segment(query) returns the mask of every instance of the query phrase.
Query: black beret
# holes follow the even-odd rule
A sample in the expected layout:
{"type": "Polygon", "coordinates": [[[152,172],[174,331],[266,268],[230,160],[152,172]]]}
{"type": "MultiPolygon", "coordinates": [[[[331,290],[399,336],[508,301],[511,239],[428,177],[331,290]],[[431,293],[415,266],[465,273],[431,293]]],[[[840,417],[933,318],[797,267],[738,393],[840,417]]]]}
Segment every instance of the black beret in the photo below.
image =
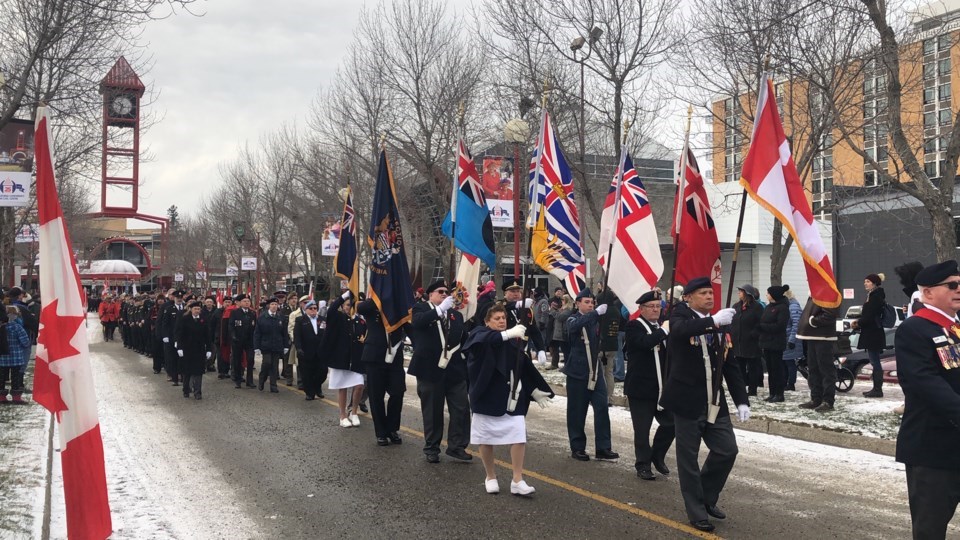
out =
{"type": "Polygon", "coordinates": [[[640,305],[656,300],[660,301],[661,297],[660,291],[652,290],[644,294],[638,299],[636,303],[640,305]]]}
{"type": "Polygon", "coordinates": [[[522,278],[514,278],[504,282],[502,286],[502,290],[505,291],[512,289],[523,289],[523,282],[522,278]]]}
{"type": "Polygon", "coordinates": [[[243,300],[248,298],[247,295],[241,293],[235,296],[234,299],[235,302],[239,302],[243,300]]]}
{"type": "Polygon", "coordinates": [[[431,284],[426,288],[425,293],[429,294],[435,291],[440,288],[447,288],[446,281],[441,279],[431,284]]]}
{"type": "Polygon", "coordinates": [[[693,293],[698,290],[705,288],[712,288],[711,280],[707,277],[699,277],[691,280],[687,283],[683,290],[683,295],[685,296],[693,293]]]}
{"type": "Polygon", "coordinates": [[[588,287],[583,289],[577,294],[576,299],[578,301],[584,298],[594,298],[594,296],[590,288],[588,287]]]}
{"type": "Polygon", "coordinates": [[[191,309],[195,307],[201,307],[201,306],[200,302],[196,301],[192,301],[188,303],[186,307],[189,309],[191,309]]]}
{"type": "Polygon", "coordinates": [[[275,297],[285,296],[287,295],[287,291],[283,290],[279,290],[273,293],[275,297]]]}
{"type": "Polygon", "coordinates": [[[916,276],[915,281],[918,286],[933,286],[943,282],[950,276],[960,275],[960,271],[958,271],[958,264],[956,260],[948,260],[923,268],[916,276]]]}
{"type": "Polygon", "coordinates": [[[177,297],[183,297],[184,293],[182,290],[175,290],[172,294],[172,296],[177,297]]]}
{"type": "Polygon", "coordinates": [[[264,305],[268,305],[271,303],[280,303],[279,299],[275,297],[271,297],[263,301],[264,305]]]}

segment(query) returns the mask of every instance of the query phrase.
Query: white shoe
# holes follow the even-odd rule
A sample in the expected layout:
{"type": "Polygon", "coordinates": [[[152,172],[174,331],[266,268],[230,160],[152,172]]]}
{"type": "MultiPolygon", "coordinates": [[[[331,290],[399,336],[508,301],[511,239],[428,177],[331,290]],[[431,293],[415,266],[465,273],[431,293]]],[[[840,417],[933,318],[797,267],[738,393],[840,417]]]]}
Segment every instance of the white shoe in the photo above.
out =
{"type": "Polygon", "coordinates": [[[511,481],[511,493],[515,495],[523,496],[527,496],[532,495],[536,491],[534,487],[530,486],[523,480],[519,482],[515,482],[511,481]]]}
{"type": "Polygon", "coordinates": [[[352,426],[356,427],[360,425],[360,421],[359,416],[355,414],[351,414],[348,419],[352,426]]]}
{"type": "Polygon", "coordinates": [[[340,427],[347,428],[354,426],[348,418],[343,418],[345,419],[341,419],[339,423],[340,427]]]}
{"type": "Polygon", "coordinates": [[[485,480],[485,484],[486,492],[490,494],[495,494],[499,493],[500,489],[498,482],[496,478],[492,479],[485,480]]]}

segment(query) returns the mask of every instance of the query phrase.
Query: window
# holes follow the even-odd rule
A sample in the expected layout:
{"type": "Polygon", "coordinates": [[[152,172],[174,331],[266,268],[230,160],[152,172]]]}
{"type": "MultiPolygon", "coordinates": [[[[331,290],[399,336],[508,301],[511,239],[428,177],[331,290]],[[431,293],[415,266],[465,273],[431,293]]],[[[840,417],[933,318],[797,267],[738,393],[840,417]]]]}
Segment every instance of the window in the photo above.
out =
{"type": "Polygon", "coordinates": [[[952,113],[951,109],[942,109],[938,112],[938,116],[940,125],[946,125],[950,124],[952,117],[952,113]]]}
{"type": "Polygon", "coordinates": [[[927,138],[924,142],[924,153],[937,153],[937,138],[927,138]]]}
{"type": "Polygon", "coordinates": [[[813,201],[812,206],[812,210],[813,214],[819,214],[822,208],[822,203],[819,201],[813,201]]]}
{"type": "Polygon", "coordinates": [[[822,185],[821,180],[817,179],[813,179],[811,184],[812,188],[812,193],[816,195],[822,192],[822,185]]]}
{"type": "Polygon", "coordinates": [[[934,39],[928,39],[923,41],[923,54],[928,55],[932,54],[936,52],[937,44],[934,39]]]}
{"type": "Polygon", "coordinates": [[[864,171],[864,186],[868,187],[877,186],[876,179],[877,174],[876,171],[864,171]]]}
{"type": "Polygon", "coordinates": [[[937,117],[935,113],[931,112],[926,112],[928,113],[924,113],[924,119],[923,124],[925,128],[934,128],[937,124],[937,117]]]}
{"type": "Polygon", "coordinates": [[[823,189],[825,192],[829,192],[832,188],[833,186],[832,177],[827,177],[823,179],[823,189]]]}
{"type": "Polygon", "coordinates": [[[938,96],[939,101],[945,101],[951,99],[951,85],[950,82],[939,85],[937,90],[938,96]]]}
{"type": "Polygon", "coordinates": [[[870,159],[872,160],[876,160],[876,148],[868,148],[864,150],[866,151],[865,152],[870,159]]]}
{"type": "Polygon", "coordinates": [[[953,39],[951,38],[950,34],[945,34],[938,37],[938,47],[939,51],[944,51],[948,50],[952,47],[953,43],[953,39]]]}
{"type": "Polygon", "coordinates": [[[864,127],[864,140],[865,142],[869,141],[873,141],[875,137],[876,129],[873,125],[869,125],[864,127]]]}
{"type": "Polygon", "coordinates": [[[923,79],[931,79],[935,78],[936,74],[936,65],[932,63],[927,63],[923,65],[923,79]]]}
{"type": "Polygon", "coordinates": [[[940,175],[937,174],[937,162],[929,162],[924,164],[924,170],[926,174],[930,178],[936,178],[940,175]]]}
{"type": "Polygon", "coordinates": [[[888,153],[887,148],[886,146],[882,146],[877,149],[877,161],[882,162],[882,161],[886,161],[888,158],[888,153]]]}
{"type": "Polygon", "coordinates": [[[923,104],[929,104],[935,102],[936,92],[934,87],[924,88],[923,95],[923,104]]]}
{"type": "Polygon", "coordinates": [[[871,100],[864,103],[863,108],[864,119],[872,119],[876,114],[876,102],[871,100]]]}
{"type": "Polygon", "coordinates": [[[945,58],[947,59],[942,59],[938,61],[938,71],[940,76],[950,75],[951,71],[951,63],[949,58],[945,58]]]}
{"type": "Polygon", "coordinates": [[[819,158],[814,158],[813,160],[812,167],[812,171],[816,173],[820,171],[821,169],[821,162],[819,158]]]}
{"type": "Polygon", "coordinates": [[[879,142],[884,143],[887,141],[888,131],[888,127],[886,123],[881,123],[876,126],[877,140],[879,142]]]}
{"type": "Polygon", "coordinates": [[[885,91],[885,77],[883,76],[878,76],[875,81],[875,88],[876,92],[881,92],[885,91]]]}
{"type": "Polygon", "coordinates": [[[874,81],[872,77],[868,76],[864,79],[864,94],[871,94],[874,89],[874,81]]]}

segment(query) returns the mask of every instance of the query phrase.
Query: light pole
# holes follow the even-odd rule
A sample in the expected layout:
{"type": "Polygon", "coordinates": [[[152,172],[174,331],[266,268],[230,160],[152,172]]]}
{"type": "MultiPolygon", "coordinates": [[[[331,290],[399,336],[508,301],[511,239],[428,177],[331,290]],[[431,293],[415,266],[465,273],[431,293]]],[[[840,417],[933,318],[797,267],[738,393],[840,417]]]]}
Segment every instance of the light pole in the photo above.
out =
{"type": "Polygon", "coordinates": [[[238,286],[237,291],[238,295],[242,293],[242,260],[243,244],[246,234],[245,224],[241,221],[233,221],[232,226],[234,234],[240,245],[240,256],[238,262],[239,265],[237,275],[238,286]]]}
{"type": "Polygon", "coordinates": [[[523,118],[533,105],[533,101],[527,97],[522,97],[519,103],[520,118],[511,119],[504,128],[504,138],[507,143],[512,143],[514,152],[513,175],[513,199],[514,245],[514,261],[513,270],[515,279],[520,276],[520,225],[519,218],[520,196],[520,185],[519,178],[520,164],[519,145],[527,143],[530,133],[530,126],[523,118]]]}
{"type": "Polygon", "coordinates": [[[599,40],[604,31],[598,27],[594,27],[590,32],[588,38],[578,37],[573,40],[570,45],[570,49],[573,53],[574,59],[580,66],[580,101],[579,106],[580,124],[579,143],[581,182],[586,183],[585,157],[585,63],[592,53],[593,47],[599,40]],[[586,54],[578,60],[578,53],[582,48],[586,43],[588,47],[586,54]]]}

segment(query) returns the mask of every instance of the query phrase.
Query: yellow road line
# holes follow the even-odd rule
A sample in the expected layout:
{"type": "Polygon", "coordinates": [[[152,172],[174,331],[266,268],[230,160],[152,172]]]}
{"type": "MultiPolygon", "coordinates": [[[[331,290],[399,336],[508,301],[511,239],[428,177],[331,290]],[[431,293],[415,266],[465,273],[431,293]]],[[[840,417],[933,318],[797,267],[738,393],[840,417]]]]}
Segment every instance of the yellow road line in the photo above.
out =
{"type": "MultiPolygon", "coordinates": [[[[660,515],[576,486],[540,473],[524,469],[522,474],[575,494],[662,525],[691,535],[695,537],[712,540],[723,540],[719,535],[703,532],[696,529],[687,524],[676,521],[660,515]]],[[[400,430],[404,432],[425,439],[425,434],[407,426],[401,426],[400,430]]],[[[497,459],[495,463],[502,468],[513,471],[510,463],[497,459]]],[[[339,408],[339,403],[325,398],[320,401],[339,408]]],[[[305,395],[304,391],[288,386],[287,390],[305,395]]],[[[370,418],[370,414],[359,412],[360,415],[370,418]]],[[[467,449],[470,454],[479,457],[477,453],[467,449]]]]}

